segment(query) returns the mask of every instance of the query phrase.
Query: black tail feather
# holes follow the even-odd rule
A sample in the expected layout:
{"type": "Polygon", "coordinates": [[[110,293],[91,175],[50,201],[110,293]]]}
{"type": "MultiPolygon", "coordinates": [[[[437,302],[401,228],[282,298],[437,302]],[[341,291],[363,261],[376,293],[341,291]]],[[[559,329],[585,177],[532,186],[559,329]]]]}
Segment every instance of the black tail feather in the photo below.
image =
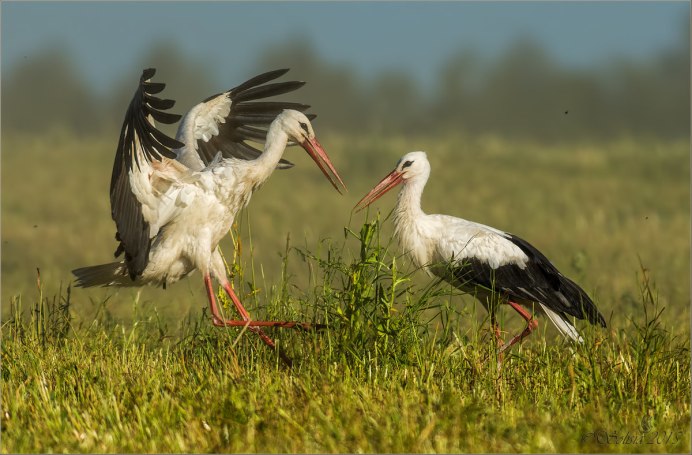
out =
{"type": "Polygon", "coordinates": [[[135,285],[135,283],[128,275],[127,269],[124,262],[115,262],[93,266],[89,266],[76,269],[71,272],[76,277],[75,286],[80,287],[108,286],[115,285],[122,286],[135,285]]]}

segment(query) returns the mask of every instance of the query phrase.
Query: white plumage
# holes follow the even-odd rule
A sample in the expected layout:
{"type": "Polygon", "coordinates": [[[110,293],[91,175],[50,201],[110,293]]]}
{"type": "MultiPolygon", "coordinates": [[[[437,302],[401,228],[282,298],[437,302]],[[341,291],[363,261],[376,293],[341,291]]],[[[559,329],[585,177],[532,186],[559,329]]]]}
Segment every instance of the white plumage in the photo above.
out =
{"type": "Polygon", "coordinates": [[[448,281],[457,287],[476,296],[490,313],[495,334],[499,337],[495,314],[496,303],[509,303],[527,322],[527,329],[502,346],[502,352],[535,330],[537,322],[521,305],[530,306],[537,304],[536,309],[547,315],[562,334],[576,341],[583,340],[569,320],[572,316],[605,327],[605,320],[586,293],[577,285],[559,272],[545,256],[523,239],[495,228],[463,219],[445,215],[428,215],[421,210],[421,196],[430,174],[430,166],[425,152],[418,151],[406,154],[398,162],[396,168],[374,187],[355,207],[365,208],[397,185],[403,183],[394,212],[395,234],[403,248],[412,258],[415,264],[427,271],[448,281]]]}
{"type": "Polygon", "coordinates": [[[126,114],[116,155],[111,182],[111,199],[112,215],[117,227],[116,238],[120,243],[114,256],[125,255],[122,261],[74,270],[78,286],[139,286],[145,284],[166,285],[177,281],[197,269],[203,274],[215,326],[247,325],[273,347],[273,342],[260,331],[259,326],[292,326],[297,323],[252,321],[233,291],[225,274],[225,268],[217,246],[230,229],[237,212],[247,205],[253,192],[267,180],[275,168],[291,167],[291,163],[281,158],[288,143],[301,144],[336,189],[343,183],[315,136],[309,117],[303,113],[309,106],[285,102],[259,102],[255,100],[292,91],[302,86],[302,82],[266,83],[284,74],[287,69],[260,74],[235,88],[212,97],[192,108],[181,121],[175,141],[155,128],[154,119],[168,124],[177,121],[179,116],[165,112],[175,102],[154,97],[165,85],[149,81],[156,71],[149,69],[142,74],[138,88],[126,114]],[[242,321],[223,320],[217,308],[211,283],[212,276],[226,289],[242,317],[242,321]],[[262,152],[249,143],[265,143],[262,152]]]}
{"type": "Polygon", "coordinates": [[[219,134],[218,124],[225,124],[225,119],[229,114],[232,103],[229,97],[225,96],[218,96],[208,101],[198,104],[185,114],[181,120],[176,139],[182,142],[185,146],[176,150],[177,160],[184,164],[191,169],[200,170],[204,168],[204,164],[197,152],[196,144],[199,139],[207,142],[213,137],[219,134]]]}

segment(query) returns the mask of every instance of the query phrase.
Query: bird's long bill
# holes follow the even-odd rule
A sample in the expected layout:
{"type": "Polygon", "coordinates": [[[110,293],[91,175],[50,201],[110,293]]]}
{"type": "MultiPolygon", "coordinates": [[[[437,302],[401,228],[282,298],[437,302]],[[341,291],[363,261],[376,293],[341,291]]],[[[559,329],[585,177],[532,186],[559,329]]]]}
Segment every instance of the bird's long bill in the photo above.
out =
{"type": "Polygon", "coordinates": [[[337,180],[345,190],[346,187],[333,165],[330,159],[316,138],[304,140],[301,145],[311,157],[336,190],[341,194],[343,194],[337,183],[337,180]]]}
{"type": "Polygon", "coordinates": [[[359,211],[365,208],[374,202],[390,190],[403,181],[402,174],[395,169],[378,183],[375,187],[358,202],[354,208],[359,211]]]}

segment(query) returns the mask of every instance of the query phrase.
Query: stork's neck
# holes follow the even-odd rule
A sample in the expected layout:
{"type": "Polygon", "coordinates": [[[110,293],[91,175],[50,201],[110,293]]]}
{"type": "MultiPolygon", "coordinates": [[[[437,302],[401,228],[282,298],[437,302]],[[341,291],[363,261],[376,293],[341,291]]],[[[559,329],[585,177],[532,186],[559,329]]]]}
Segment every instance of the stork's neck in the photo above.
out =
{"type": "Polygon", "coordinates": [[[425,216],[421,206],[421,196],[427,179],[421,178],[413,178],[405,182],[398,196],[395,212],[394,219],[397,231],[403,229],[408,225],[413,225],[418,220],[425,216]]]}
{"type": "Polygon", "coordinates": [[[247,205],[253,192],[263,185],[271,175],[279,161],[287,145],[289,135],[278,125],[274,122],[268,130],[263,152],[255,160],[224,159],[216,168],[219,172],[214,171],[217,181],[215,189],[218,198],[229,206],[241,208],[247,205]]]}
{"type": "Polygon", "coordinates": [[[289,139],[288,134],[274,122],[268,130],[263,153],[253,161],[252,172],[252,179],[256,185],[260,185],[266,181],[275,169],[285,150],[289,139]]]}
{"type": "Polygon", "coordinates": [[[421,197],[427,178],[422,175],[405,182],[403,187],[399,193],[394,215],[395,235],[404,251],[410,255],[416,265],[420,267],[427,265],[431,262],[432,247],[429,243],[429,226],[426,222],[428,216],[421,210],[421,197]]]}

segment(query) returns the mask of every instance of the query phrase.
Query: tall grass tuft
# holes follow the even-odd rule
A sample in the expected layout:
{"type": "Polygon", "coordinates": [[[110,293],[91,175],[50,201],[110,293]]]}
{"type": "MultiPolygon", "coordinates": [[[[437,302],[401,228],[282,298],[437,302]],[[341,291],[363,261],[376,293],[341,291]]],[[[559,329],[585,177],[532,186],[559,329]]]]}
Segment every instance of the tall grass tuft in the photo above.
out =
{"type": "Polygon", "coordinates": [[[339,246],[330,241],[323,241],[317,254],[302,248],[294,249],[313,271],[313,286],[304,299],[313,302],[312,312],[322,318],[330,327],[327,337],[330,352],[334,354],[333,358],[360,368],[371,368],[375,365],[383,364],[405,365],[414,363],[416,351],[410,347],[420,345],[427,326],[424,314],[434,308],[431,288],[419,294],[408,273],[401,271],[398,264],[399,258],[391,252],[391,241],[384,243],[380,235],[380,217],[364,223],[358,232],[348,228],[344,228],[344,242],[339,246]],[[358,244],[352,249],[347,248],[348,242],[354,240],[358,244]]]}
{"type": "Polygon", "coordinates": [[[44,290],[40,272],[37,267],[36,277],[37,300],[30,306],[28,319],[24,315],[23,300],[21,295],[13,296],[10,301],[10,318],[3,323],[4,335],[24,343],[31,341],[36,342],[44,351],[48,345],[61,343],[65,341],[70,331],[72,320],[70,310],[71,300],[71,289],[68,285],[63,295],[62,283],[57,295],[50,298],[44,296],[44,290]]]}

